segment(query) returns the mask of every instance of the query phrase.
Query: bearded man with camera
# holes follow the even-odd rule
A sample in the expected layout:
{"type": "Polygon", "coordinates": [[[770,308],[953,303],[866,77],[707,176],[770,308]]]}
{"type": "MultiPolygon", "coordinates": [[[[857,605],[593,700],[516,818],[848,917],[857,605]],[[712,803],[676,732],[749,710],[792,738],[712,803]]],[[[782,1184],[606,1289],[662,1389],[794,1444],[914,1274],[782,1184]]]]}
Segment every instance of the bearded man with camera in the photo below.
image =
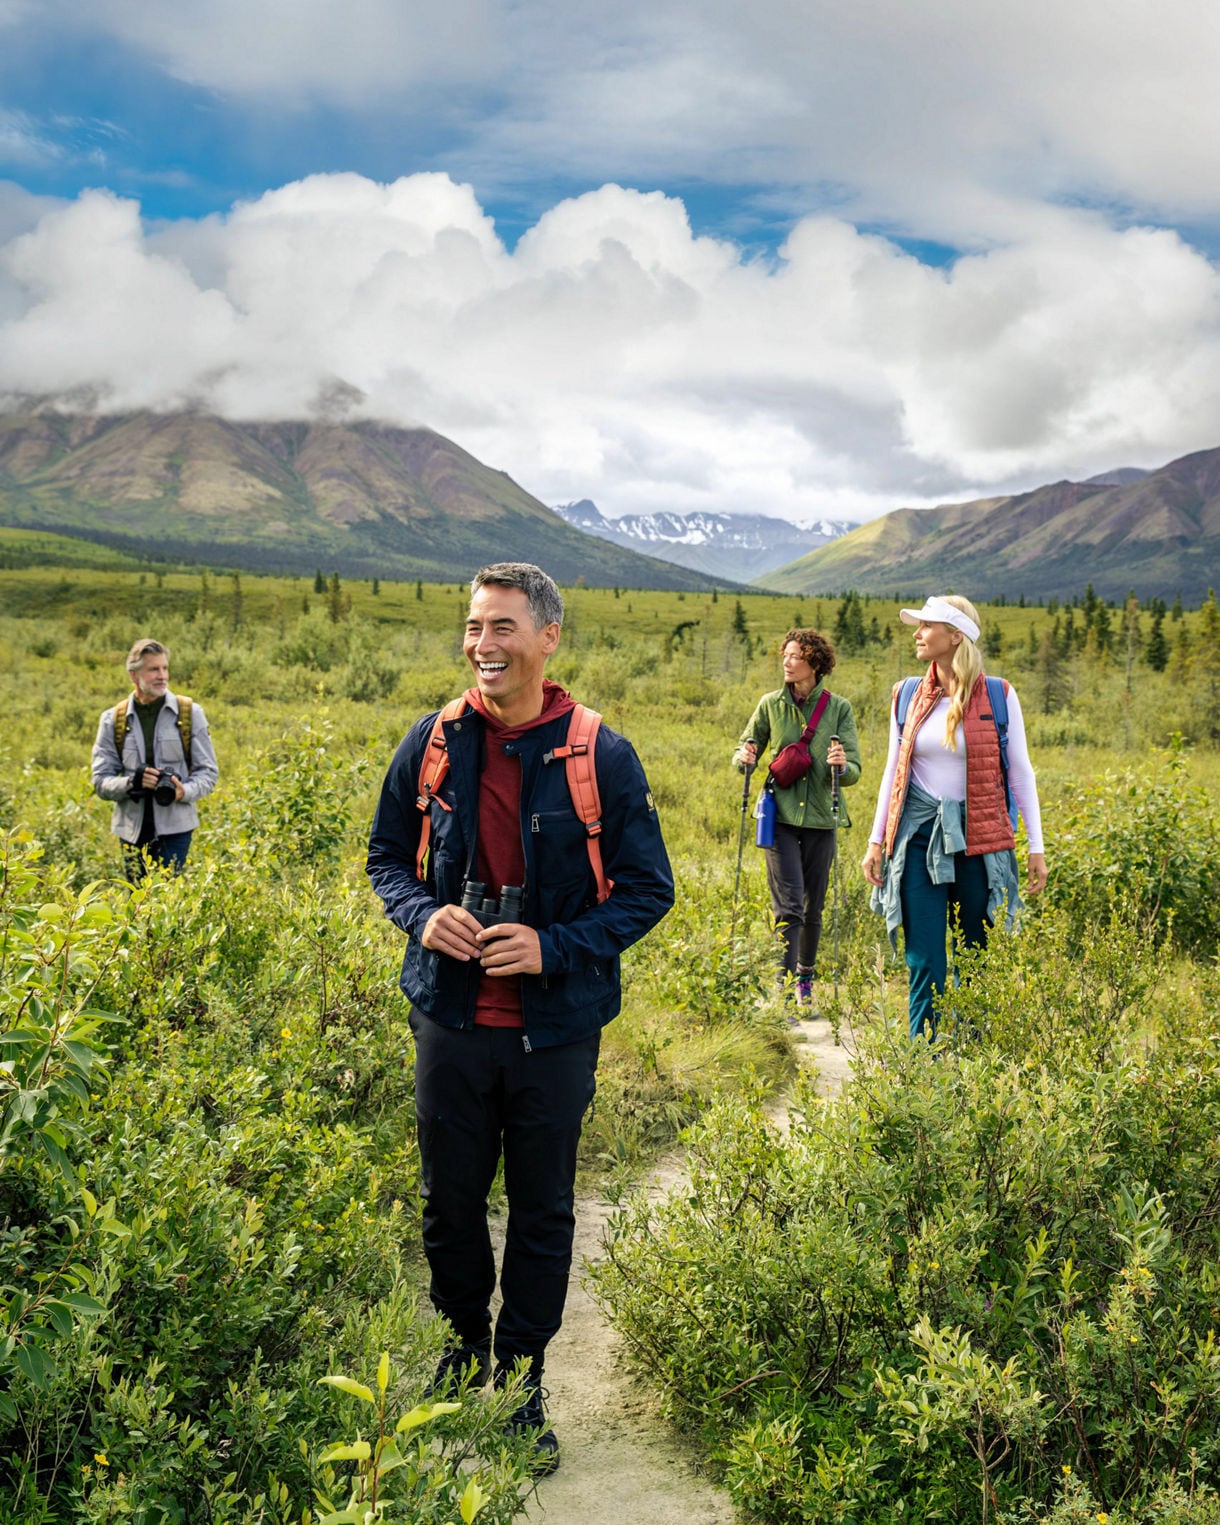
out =
{"type": "Polygon", "coordinates": [[[218,766],[202,706],[185,695],[175,695],[169,688],[169,650],[158,641],[144,637],[134,643],[125,662],[133,693],[102,713],[92,754],[92,785],[97,796],[115,802],[111,830],[120,838],[125,875],[133,885],[144,877],[151,862],[181,873],[198,819],[195,803],[213,790],[218,778],[218,766]]]}

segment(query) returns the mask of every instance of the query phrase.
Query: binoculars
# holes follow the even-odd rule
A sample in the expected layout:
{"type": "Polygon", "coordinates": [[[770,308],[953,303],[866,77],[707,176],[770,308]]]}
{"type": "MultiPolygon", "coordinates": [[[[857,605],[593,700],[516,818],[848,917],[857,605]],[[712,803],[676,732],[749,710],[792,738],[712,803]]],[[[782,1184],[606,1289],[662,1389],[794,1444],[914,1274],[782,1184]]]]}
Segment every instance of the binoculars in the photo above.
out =
{"type": "Polygon", "coordinates": [[[484,927],[504,923],[521,924],[523,913],[523,887],[503,885],[498,899],[488,895],[486,885],[479,881],[465,880],[463,887],[461,906],[475,916],[484,927]]]}

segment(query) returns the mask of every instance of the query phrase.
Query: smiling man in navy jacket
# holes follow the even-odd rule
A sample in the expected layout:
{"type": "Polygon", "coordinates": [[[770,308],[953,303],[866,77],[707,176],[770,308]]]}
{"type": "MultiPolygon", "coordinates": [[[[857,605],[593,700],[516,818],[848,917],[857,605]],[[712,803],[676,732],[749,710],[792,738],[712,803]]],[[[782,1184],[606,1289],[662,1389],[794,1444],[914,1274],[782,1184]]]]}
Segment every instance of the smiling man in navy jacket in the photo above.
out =
{"type": "Polygon", "coordinates": [[[552,579],[530,563],[499,563],[475,575],[463,649],[475,677],[462,713],[443,722],[449,772],[427,808],[431,827],[424,878],[416,869],[421,834],[420,781],[436,715],[422,718],[402,741],[387,772],[371,833],[367,871],[389,917],[408,937],[401,978],[416,1044],[416,1106],[424,1195],[423,1239],[431,1273],[431,1298],[457,1336],[437,1370],[435,1390],[468,1372],[485,1382],[492,1368],[491,1300],[496,1270],[487,1223],[487,1197],[502,1152],[509,1212],[493,1350],[497,1383],[523,1358],[529,1363],[524,1400],[512,1423],[534,1435],[539,1471],[558,1466],[558,1442],[545,1424],[541,1380],[546,1345],[560,1327],[572,1255],[576,1154],[583,1116],[593,1097],[601,1028],[621,1009],[619,954],[659,922],[673,903],[673,880],[651,793],[632,745],[605,726],[598,731],[593,757],[601,807],[600,846],[609,896],[600,901],[584,825],[573,803],[564,763],[552,754],[566,742],[574,700],[543,672],[560,639],[564,603],[552,579]],[[521,920],[486,926],[460,904],[465,883],[476,880],[496,899],[505,885],[524,889],[521,920]]]}

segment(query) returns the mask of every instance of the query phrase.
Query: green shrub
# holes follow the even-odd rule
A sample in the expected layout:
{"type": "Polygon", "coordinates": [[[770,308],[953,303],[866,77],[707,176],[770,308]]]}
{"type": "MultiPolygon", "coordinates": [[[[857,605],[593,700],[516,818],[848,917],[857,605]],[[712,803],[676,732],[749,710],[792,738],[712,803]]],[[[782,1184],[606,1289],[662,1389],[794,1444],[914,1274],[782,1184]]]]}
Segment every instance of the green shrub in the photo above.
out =
{"type": "Polygon", "coordinates": [[[1106,773],[1102,778],[1071,786],[1058,809],[1055,830],[1055,865],[1046,894],[1048,903],[1069,914],[1079,935],[1108,916],[1113,906],[1137,917],[1152,936],[1171,935],[1177,946],[1206,957],[1220,951],[1220,820],[1209,792],[1189,781],[1181,748],[1160,754],[1154,765],[1142,772],[1106,773]]]}
{"type": "Polygon", "coordinates": [[[366,758],[348,755],[336,742],[330,722],[324,717],[315,722],[304,720],[251,760],[246,786],[228,808],[227,831],[235,850],[253,858],[269,858],[282,868],[293,870],[303,865],[337,862],[345,847],[345,833],[353,817],[353,795],[367,768],[366,758]]]}
{"type": "Polygon", "coordinates": [[[1087,1479],[1105,1510],[1151,1498],[1195,1456],[1200,1480],[1214,1480],[1220,1455],[1220,1352],[1215,1335],[1220,1263],[1215,1184],[1220,1178],[1220,1063],[1206,998],[1163,1028],[1153,1049],[1140,1002],[1152,985],[1157,953],[1131,929],[1110,925],[1081,951],[1072,928],[1045,926],[1042,939],[998,940],[954,998],[945,1044],[909,1044],[898,1024],[865,1035],[855,1080],[835,1103],[801,1089],[786,1136],[769,1124],[762,1097],[727,1099],[690,1133],[690,1181],[660,1208],[642,1199],[621,1209],[611,1225],[611,1253],[595,1278],[599,1295],[633,1352],[662,1383],[672,1409],[699,1426],[739,1502],[760,1520],[785,1521],[988,1518],[1024,1499],[1050,1504],[1066,1464],[1087,1479]]]}

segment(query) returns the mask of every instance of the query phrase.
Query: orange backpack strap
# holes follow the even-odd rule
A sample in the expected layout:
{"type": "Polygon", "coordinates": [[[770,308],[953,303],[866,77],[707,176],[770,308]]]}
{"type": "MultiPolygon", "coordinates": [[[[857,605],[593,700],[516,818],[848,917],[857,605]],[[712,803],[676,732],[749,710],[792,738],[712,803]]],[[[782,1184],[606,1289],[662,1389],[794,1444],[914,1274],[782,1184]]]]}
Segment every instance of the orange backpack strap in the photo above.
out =
{"type": "Polygon", "coordinates": [[[438,796],[449,769],[449,761],[443,727],[446,720],[454,720],[465,712],[467,700],[463,696],[448,702],[435,718],[420,770],[416,806],[423,814],[416,860],[417,877],[423,881],[426,877],[425,867],[431,832],[430,804],[433,800],[448,812],[453,808],[438,796]]]}
{"type": "Polygon", "coordinates": [[[569,792],[576,812],[585,825],[588,855],[597,886],[597,899],[599,904],[609,897],[614,884],[604,874],[599,838],[602,831],[600,799],[595,770],[595,745],[602,718],[601,714],[577,703],[571,713],[566,744],[555,748],[543,760],[564,759],[569,792]]]}

